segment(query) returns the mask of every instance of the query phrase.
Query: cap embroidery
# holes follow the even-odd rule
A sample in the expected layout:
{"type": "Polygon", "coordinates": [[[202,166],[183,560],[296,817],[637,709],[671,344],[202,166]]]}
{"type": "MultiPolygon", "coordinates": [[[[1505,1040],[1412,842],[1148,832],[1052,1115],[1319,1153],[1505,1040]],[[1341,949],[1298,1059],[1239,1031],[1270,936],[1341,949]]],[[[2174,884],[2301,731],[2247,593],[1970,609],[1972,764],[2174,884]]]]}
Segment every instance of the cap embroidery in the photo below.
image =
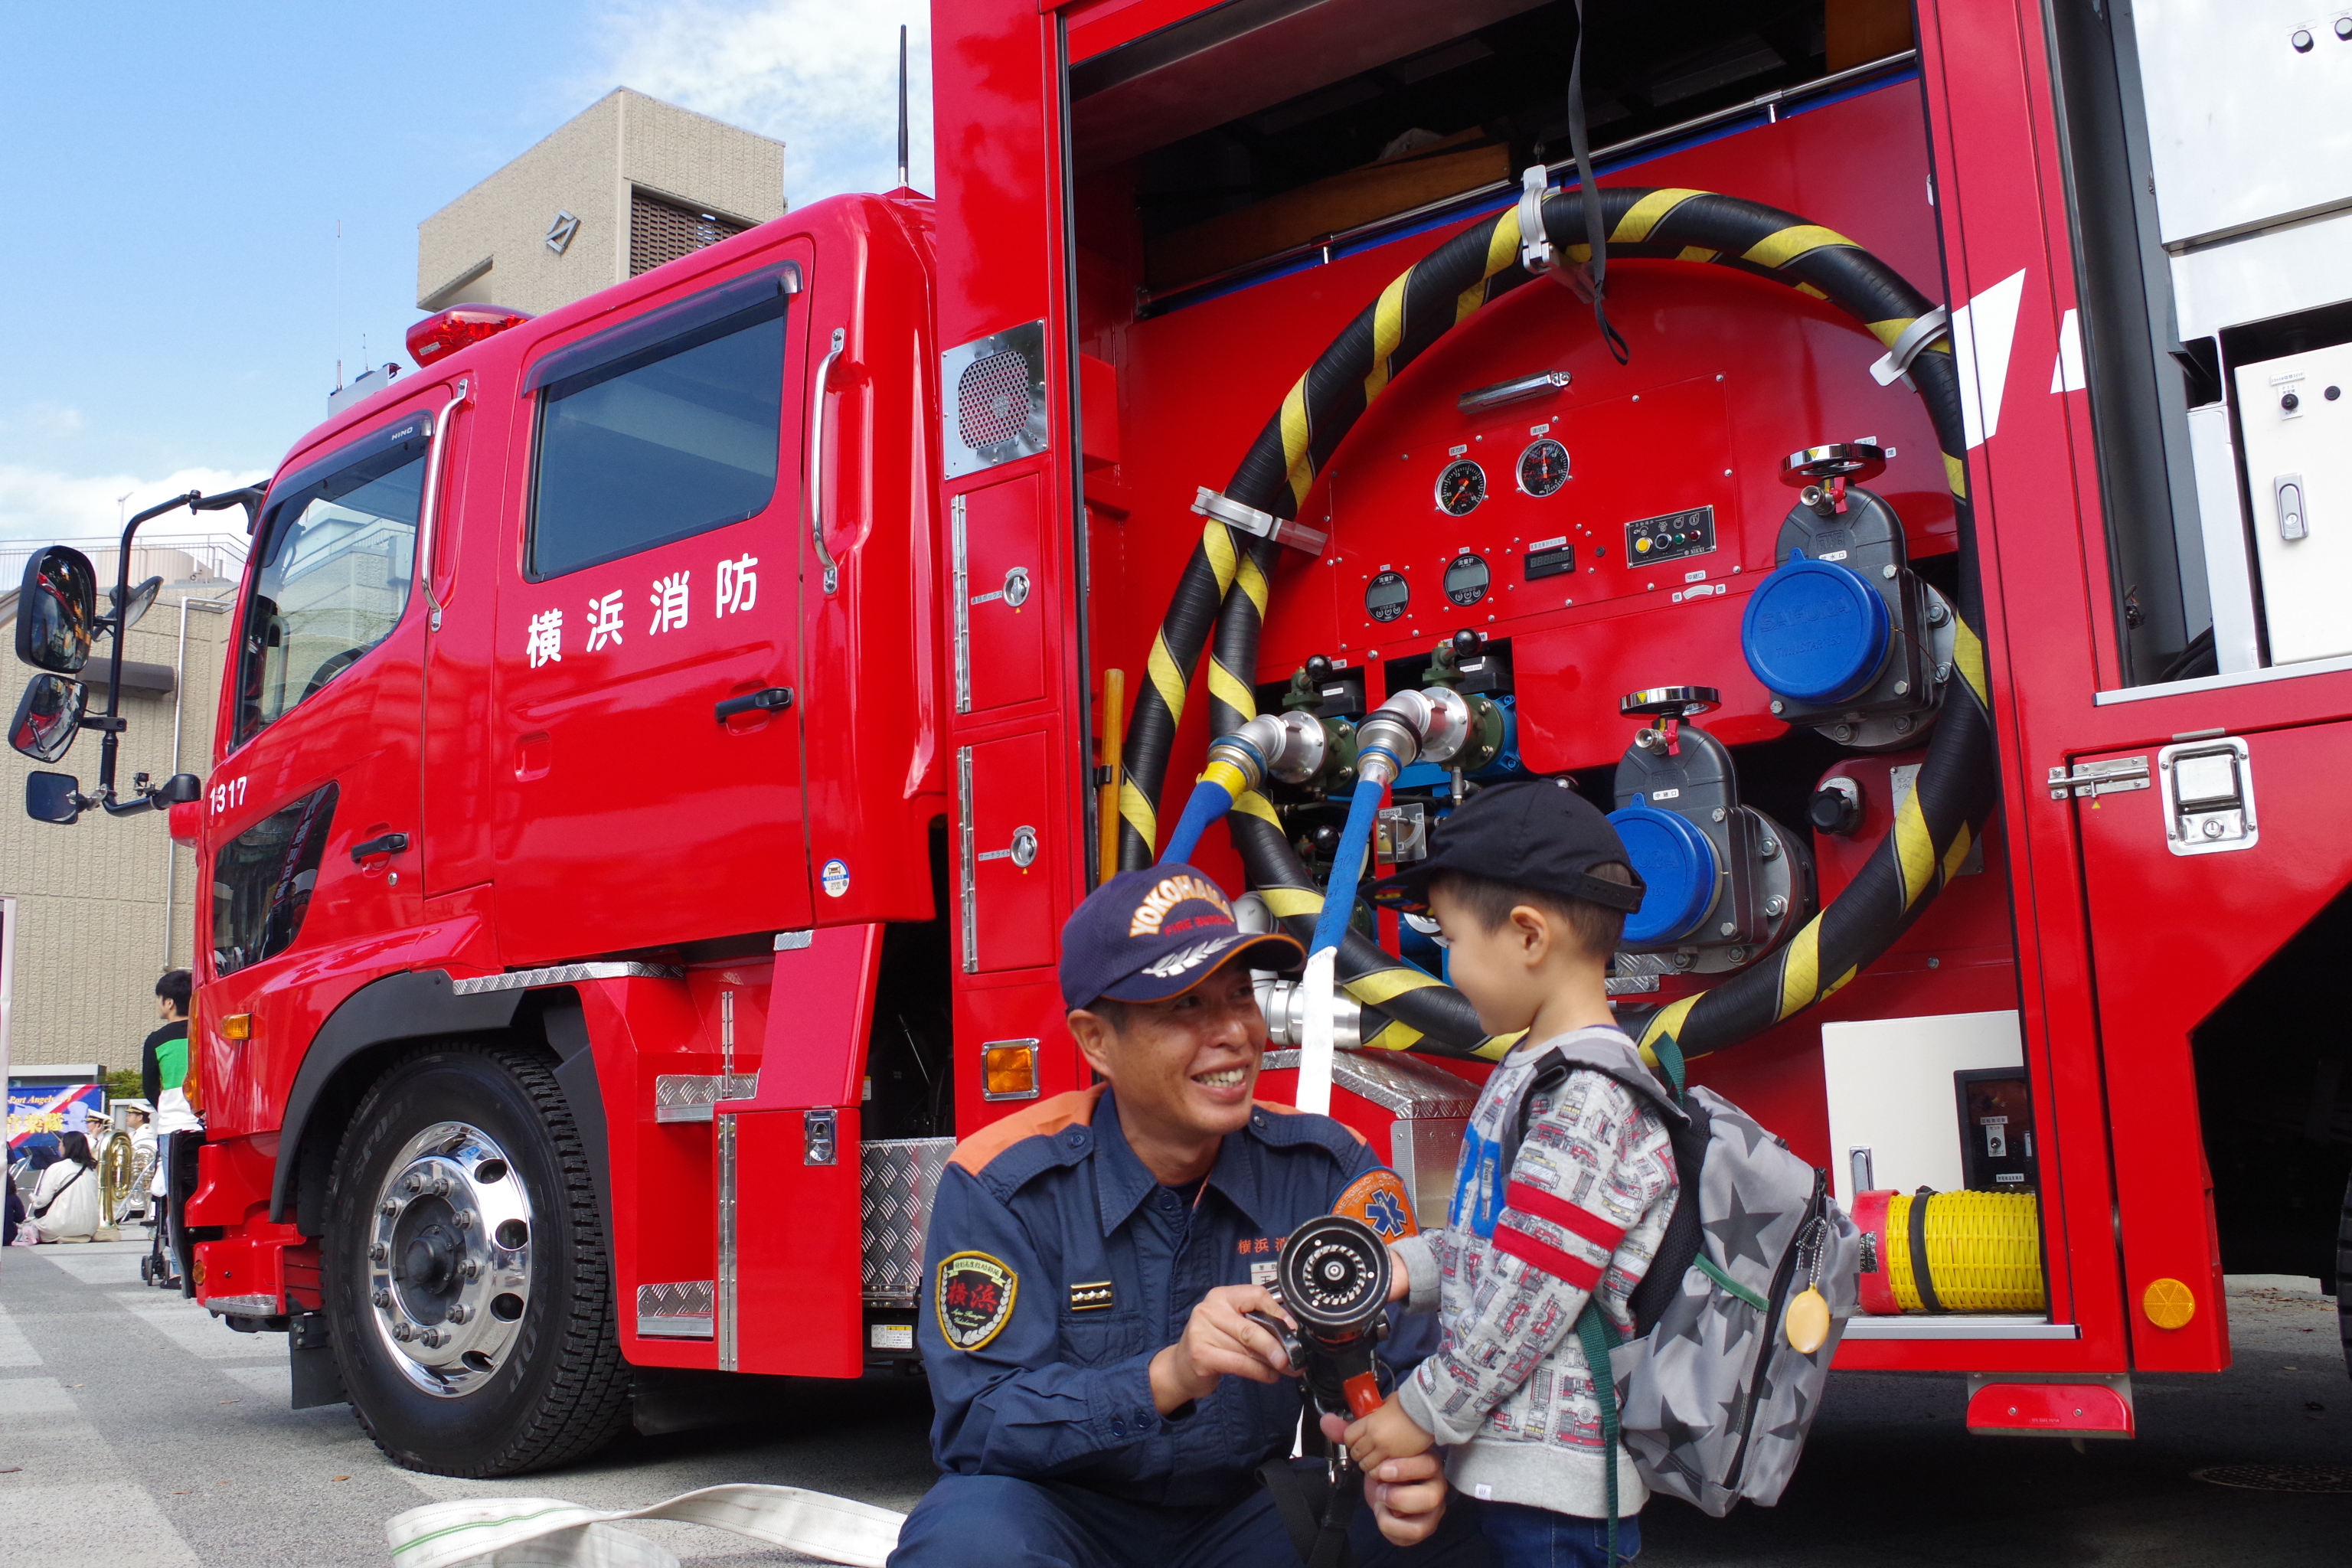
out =
{"type": "Polygon", "coordinates": [[[1194,968],[1232,944],[1229,937],[1221,937],[1195,944],[1167,955],[1144,968],[1140,973],[1160,978],[1171,977],[1194,968]]]}
{"type": "Polygon", "coordinates": [[[1231,907],[1219,889],[1198,876],[1181,875],[1163,879],[1149,891],[1132,914],[1129,935],[1132,937],[1159,934],[1168,914],[1178,903],[1196,900],[1212,903],[1229,921],[1234,919],[1231,907]]]}

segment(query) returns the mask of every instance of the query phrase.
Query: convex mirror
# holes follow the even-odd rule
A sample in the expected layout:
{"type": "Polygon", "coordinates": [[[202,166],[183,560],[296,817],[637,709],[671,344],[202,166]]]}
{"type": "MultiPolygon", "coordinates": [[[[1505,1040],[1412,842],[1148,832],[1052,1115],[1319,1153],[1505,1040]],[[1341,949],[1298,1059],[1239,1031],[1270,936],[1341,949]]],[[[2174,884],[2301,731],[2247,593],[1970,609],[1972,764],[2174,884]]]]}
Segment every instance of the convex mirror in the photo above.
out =
{"type": "Polygon", "coordinates": [[[96,617],[96,576],[89,557],[68,546],[48,546],[28,558],[21,583],[16,619],[16,648],[18,658],[36,668],[63,675],[78,674],[88,659],[96,617]]]}
{"type": "Polygon", "coordinates": [[[139,623],[154,603],[164,580],[157,574],[131,588],[127,609],[116,602],[118,590],[110,587],[108,591],[110,605],[114,605],[114,613],[110,619],[118,635],[139,623]]]}
{"type": "Polygon", "coordinates": [[[82,684],[65,676],[47,673],[34,676],[25,691],[9,731],[9,742],[17,752],[41,763],[57,763],[70,750],[87,707],[87,690],[82,684]]]}
{"type": "Polygon", "coordinates": [[[71,824],[77,820],[82,808],[78,779],[73,775],[37,771],[28,775],[26,782],[26,810],[32,820],[60,824],[71,824]]]}

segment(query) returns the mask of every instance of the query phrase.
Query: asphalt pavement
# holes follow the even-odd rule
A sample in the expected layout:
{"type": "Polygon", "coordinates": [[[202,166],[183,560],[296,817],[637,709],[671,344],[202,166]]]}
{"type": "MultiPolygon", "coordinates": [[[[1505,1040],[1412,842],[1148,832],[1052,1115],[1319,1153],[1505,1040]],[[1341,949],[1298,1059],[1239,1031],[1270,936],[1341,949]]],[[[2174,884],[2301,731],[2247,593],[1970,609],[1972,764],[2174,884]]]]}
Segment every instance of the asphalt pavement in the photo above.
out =
{"type": "MultiPolygon", "coordinates": [[[[290,1412],[283,1337],[232,1333],[194,1304],[138,1284],[139,1243],[0,1250],[0,1565],[37,1568],[257,1568],[387,1563],[383,1521],[422,1501],[498,1495],[557,1498],[596,1508],[631,1508],[723,1480],[793,1484],[905,1510],[929,1483],[921,1384],[803,1384],[750,1426],[655,1439],[628,1436],[590,1463],[506,1482],[463,1481],[410,1473],[386,1464],[341,1406],[290,1412]]],[[[2063,1440],[1969,1438],[1962,1428],[1962,1380],[1937,1375],[1838,1374],[1790,1492],[1775,1510],[1743,1508],[1720,1521],[1664,1500],[1646,1515],[1644,1564],[1904,1568],[1915,1565],[2317,1565],[2352,1563],[2352,1389],[2336,1340],[2334,1304],[2309,1282],[2257,1277],[2231,1282],[2233,1368],[2221,1376],[2136,1378],[2139,1438],[2073,1447],[2063,1440]],[[2221,1487],[2196,1475],[2212,1466],[2291,1466],[2331,1468],[2347,1491],[2310,1493],[2221,1487]]],[[[698,1526],[631,1524],[688,1562],[783,1564],[804,1560],[698,1526]]]]}

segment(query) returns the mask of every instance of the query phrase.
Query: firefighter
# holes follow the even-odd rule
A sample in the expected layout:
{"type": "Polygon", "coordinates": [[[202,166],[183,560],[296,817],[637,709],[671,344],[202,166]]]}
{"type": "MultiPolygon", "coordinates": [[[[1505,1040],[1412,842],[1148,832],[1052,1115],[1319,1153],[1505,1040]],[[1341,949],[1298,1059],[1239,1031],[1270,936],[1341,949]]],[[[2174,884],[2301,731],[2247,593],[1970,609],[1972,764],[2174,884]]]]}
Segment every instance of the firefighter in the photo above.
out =
{"type": "MultiPolygon", "coordinates": [[[[932,1450],[943,1475],[906,1521],[892,1568],[971,1563],[1291,1565],[1299,1558],[1257,1468],[1290,1452],[1302,1405],[1278,1339],[1244,1314],[1281,1311],[1267,1286],[1283,1239],[1296,1224],[1333,1211],[1402,1213],[1403,1187],[1355,1134],[1330,1119],[1255,1103],[1252,1094],[1267,1037],[1249,969],[1291,967],[1302,953],[1288,935],[1244,933],[1217,884],[1191,866],[1166,865],[1117,876],[1094,891],[1065,927],[1060,976],[1071,1030],[1101,1084],[1042,1101],[963,1141],[941,1177],[929,1225],[920,1343],[937,1404],[932,1450]]],[[[1370,1476],[1349,1532],[1359,1563],[1478,1561],[1475,1523],[1445,1520],[1445,1485],[1434,1458],[1423,1455],[1370,1476]]]]}

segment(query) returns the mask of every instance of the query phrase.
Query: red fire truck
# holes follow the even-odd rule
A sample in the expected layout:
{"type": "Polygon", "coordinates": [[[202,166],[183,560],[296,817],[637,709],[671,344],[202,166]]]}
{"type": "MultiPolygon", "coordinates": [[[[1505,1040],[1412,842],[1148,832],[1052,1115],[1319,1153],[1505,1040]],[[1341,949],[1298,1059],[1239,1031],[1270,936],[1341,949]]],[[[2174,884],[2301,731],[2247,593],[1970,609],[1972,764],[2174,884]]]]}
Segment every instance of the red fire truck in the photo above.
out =
{"type": "MultiPolygon", "coordinates": [[[[215,767],[172,821],[204,864],[193,1089],[206,1120],[184,1210],[190,1289],[234,1331],[289,1332],[298,1404],[344,1400],[400,1463],[475,1476],[552,1465],[742,1378],[909,1373],[927,1193],[955,1138],[1084,1080],[1054,976],[1059,924],[1101,875],[1156,858],[1200,774],[1234,799],[1193,852],[1263,920],[1314,925],[1359,786],[1360,726],[1410,735],[1378,811],[1378,856],[1409,861],[1434,819],[1494,779],[1560,774],[1613,812],[1650,889],[1611,981],[1624,1016],[1821,1165],[1872,1240],[1840,1367],[1965,1372],[1978,1430],[2127,1436],[2133,1376],[2228,1365],[2224,1269],[2336,1277],[2352,1100],[2326,976],[2352,935],[2352,830],[2325,799],[2352,745],[2351,478],[2352,226],[2352,19],[2147,0],[1768,0],[1667,7],[1564,0],[958,0],[934,37],[939,190],[830,198],[541,318],[464,306],[418,324],[410,374],[302,437],[255,506],[215,767]],[[1592,174],[1579,176],[1567,85],[1578,47],[1592,174]]],[[[1327,986],[1269,974],[1265,1098],[1322,1095],[1441,1207],[1488,1040],[1412,921],[1363,906],[1327,986]]],[[[108,623],[57,552],[26,582],[53,671],[108,623]]],[[[14,738],[55,754],[80,699],[37,679],[14,738]]],[[[122,800],[45,774],[37,816],[171,802],[192,784],[122,800]]]]}

